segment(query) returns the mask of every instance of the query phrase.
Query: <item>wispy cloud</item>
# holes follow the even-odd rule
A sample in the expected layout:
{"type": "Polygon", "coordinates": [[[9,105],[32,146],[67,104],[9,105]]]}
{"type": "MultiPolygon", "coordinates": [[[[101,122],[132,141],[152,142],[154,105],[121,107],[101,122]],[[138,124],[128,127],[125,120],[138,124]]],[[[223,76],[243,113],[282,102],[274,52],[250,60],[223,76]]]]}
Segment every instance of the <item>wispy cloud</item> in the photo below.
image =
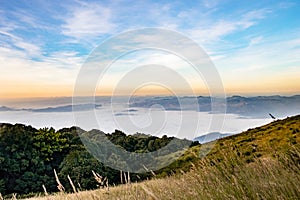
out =
{"type": "MultiPolygon", "coordinates": [[[[16,20],[15,21],[18,25],[19,26],[14,29],[28,30],[29,26],[30,28],[31,29],[39,29],[45,31],[54,31],[56,30],[56,26],[55,25],[48,22],[43,19],[44,16],[36,16],[32,13],[31,12],[20,9],[16,10],[18,11],[12,11],[8,13],[13,16],[14,16],[16,20]]],[[[49,17],[51,17],[48,13],[44,13],[49,17]]]]}
{"type": "Polygon", "coordinates": [[[243,17],[244,20],[247,20],[251,21],[257,19],[262,19],[266,17],[267,17],[268,14],[272,13],[272,10],[267,8],[262,8],[264,9],[258,9],[247,12],[243,17]]]}
{"type": "Polygon", "coordinates": [[[42,53],[39,45],[28,42],[27,43],[24,39],[17,36],[8,32],[0,30],[0,38],[2,38],[5,40],[6,44],[10,46],[11,48],[15,48],[21,50],[26,54],[29,56],[36,57],[40,57],[42,53]]]}
{"type": "Polygon", "coordinates": [[[81,63],[81,58],[76,56],[76,54],[62,54],[58,53],[46,58],[42,57],[40,61],[33,60],[21,50],[0,47],[0,57],[1,69],[0,78],[1,82],[0,87],[0,96],[4,98],[8,96],[15,97],[22,97],[36,95],[40,96],[59,95],[72,95],[72,88],[81,63]],[[65,55],[65,59],[62,57],[65,55]],[[61,55],[61,57],[57,56],[61,55]]]}
{"type": "Polygon", "coordinates": [[[188,31],[192,38],[195,38],[197,42],[198,41],[205,44],[206,43],[210,43],[219,42],[224,37],[239,31],[243,31],[260,22],[259,21],[259,20],[264,18],[267,14],[271,12],[270,10],[266,9],[260,9],[262,10],[249,11],[242,15],[240,19],[220,19],[214,22],[209,21],[209,23],[205,24],[202,25],[201,28],[195,28],[188,30],[188,31]]]}
{"type": "Polygon", "coordinates": [[[218,3],[218,0],[203,0],[202,2],[205,7],[207,8],[211,8],[215,7],[218,3]]]}
{"type": "MultiPolygon", "coordinates": [[[[255,74],[260,74],[267,77],[272,77],[272,74],[278,71],[287,69],[291,66],[296,66],[298,62],[299,68],[300,58],[296,55],[300,54],[300,42],[299,36],[295,35],[289,39],[285,39],[278,41],[274,42],[274,39],[265,40],[262,44],[256,41],[256,45],[250,45],[230,53],[228,55],[231,59],[223,59],[216,61],[217,65],[222,72],[227,74],[232,70],[235,72],[239,72],[239,77],[244,77],[249,76],[248,72],[252,72],[255,74]]],[[[260,37],[251,40],[257,40],[261,41],[260,37]]],[[[289,35],[292,36],[292,34],[289,35]]]]}
{"type": "Polygon", "coordinates": [[[98,3],[85,3],[81,2],[80,5],[73,7],[72,5],[69,12],[64,19],[64,23],[62,26],[62,32],[64,35],[72,37],[78,39],[78,41],[84,41],[103,34],[111,34],[116,26],[112,21],[112,13],[110,8],[104,6],[98,3]]]}
{"type": "Polygon", "coordinates": [[[43,62],[47,63],[48,65],[52,65],[58,67],[56,68],[69,69],[79,69],[82,64],[83,64],[85,57],[80,55],[79,54],[78,52],[74,51],[57,51],[59,52],[54,52],[48,56],[43,59],[43,62]]]}
{"type": "Polygon", "coordinates": [[[254,45],[258,44],[263,41],[263,37],[262,36],[259,36],[252,38],[249,43],[249,45],[250,47],[254,45]]]}

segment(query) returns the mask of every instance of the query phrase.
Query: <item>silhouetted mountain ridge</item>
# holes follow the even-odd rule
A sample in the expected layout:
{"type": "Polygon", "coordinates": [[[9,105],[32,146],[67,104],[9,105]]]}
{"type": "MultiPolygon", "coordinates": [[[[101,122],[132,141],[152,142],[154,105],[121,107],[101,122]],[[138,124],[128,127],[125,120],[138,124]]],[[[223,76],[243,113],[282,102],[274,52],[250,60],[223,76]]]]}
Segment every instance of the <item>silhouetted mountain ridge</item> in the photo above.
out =
{"type": "Polygon", "coordinates": [[[4,106],[0,107],[0,111],[22,111],[39,112],[63,112],[82,111],[86,111],[96,109],[101,107],[103,105],[99,104],[78,104],[74,105],[70,104],[71,105],[66,105],[53,107],[39,108],[26,108],[20,109],[12,108],[4,106]]]}
{"type": "Polygon", "coordinates": [[[264,118],[268,118],[271,112],[275,117],[280,118],[295,115],[300,113],[300,95],[288,96],[290,97],[277,95],[271,96],[264,96],[246,97],[235,95],[224,99],[217,97],[200,96],[196,97],[151,97],[143,98],[142,100],[132,101],[130,105],[132,107],[138,107],[149,108],[157,104],[163,106],[165,110],[196,110],[200,112],[223,113],[225,109],[227,113],[232,114],[236,114],[247,117],[264,118]]]}

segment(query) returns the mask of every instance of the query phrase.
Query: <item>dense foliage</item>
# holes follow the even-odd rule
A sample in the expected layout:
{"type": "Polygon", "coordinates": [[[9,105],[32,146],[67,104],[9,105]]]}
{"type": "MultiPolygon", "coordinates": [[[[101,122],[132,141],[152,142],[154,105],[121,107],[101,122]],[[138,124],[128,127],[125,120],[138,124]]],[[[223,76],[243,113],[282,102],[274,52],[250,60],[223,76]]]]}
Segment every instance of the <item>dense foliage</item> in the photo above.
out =
{"type": "MultiPolygon", "coordinates": [[[[104,134],[102,131],[94,130],[87,132],[75,127],[62,129],[57,131],[52,128],[48,128],[36,129],[30,126],[19,124],[14,125],[10,124],[0,124],[0,193],[5,194],[17,193],[22,194],[34,193],[43,191],[42,184],[47,188],[48,192],[53,192],[58,191],[53,171],[55,169],[58,173],[59,178],[67,191],[71,190],[67,177],[69,174],[75,185],[82,189],[93,189],[97,187],[97,183],[93,177],[92,170],[108,178],[110,184],[120,184],[120,172],[104,165],[92,156],[83,145],[79,136],[83,134],[103,135],[108,138],[111,142],[131,152],[149,152],[159,150],[175,138],[164,136],[160,138],[143,134],[127,135],[122,132],[117,130],[111,134],[104,134]]],[[[148,178],[151,172],[137,175],[131,173],[131,180],[136,181],[148,178]]],[[[176,144],[186,140],[175,139],[176,144]]],[[[110,155],[112,162],[114,162],[114,155],[110,155]]],[[[197,145],[197,142],[193,142],[192,145],[197,145]]],[[[168,168],[167,170],[173,170],[168,168]]]]}

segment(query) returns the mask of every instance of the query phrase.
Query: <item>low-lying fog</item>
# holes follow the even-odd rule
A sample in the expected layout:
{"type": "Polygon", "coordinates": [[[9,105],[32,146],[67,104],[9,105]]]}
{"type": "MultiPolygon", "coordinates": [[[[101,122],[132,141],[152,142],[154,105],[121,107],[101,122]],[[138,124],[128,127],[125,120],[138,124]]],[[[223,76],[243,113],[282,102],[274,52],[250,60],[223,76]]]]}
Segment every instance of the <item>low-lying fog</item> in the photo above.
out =
{"type": "MultiPolygon", "coordinates": [[[[0,123],[20,123],[30,125],[37,128],[48,127],[54,127],[56,130],[64,127],[78,126],[85,130],[98,129],[108,133],[112,132],[116,129],[121,130],[128,134],[133,134],[137,132],[159,136],[165,135],[191,139],[212,132],[231,133],[233,134],[268,123],[272,122],[273,119],[267,115],[264,117],[249,117],[242,115],[231,113],[226,114],[218,113],[212,113],[205,111],[200,112],[196,110],[186,109],[174,109],[174,101],[168,104],[164,98],[164,103],[159,105],[160,101],[155,98],[155,106],[149,104],[149,98],[142,97],[134,102],[126,103],[120,97],[112,105],[109,97],[96,98],[97,106],[92,108],[90,104],[83,104],[77,108],[77,112],[72,112],[72,98],[66,98],[33,99],[24,101],[13,101],[1,103],[0,107],[3,106],[0,112],[0,123]],[[143,105],[143,101],[148,102],[143,105]],[[139,101],[139,104],[134,103],[139,101]],[[133,106],[140,105],[137,107],[133,106]]],[[[83,99],[82,103],[86,102],[83,99]]]]}

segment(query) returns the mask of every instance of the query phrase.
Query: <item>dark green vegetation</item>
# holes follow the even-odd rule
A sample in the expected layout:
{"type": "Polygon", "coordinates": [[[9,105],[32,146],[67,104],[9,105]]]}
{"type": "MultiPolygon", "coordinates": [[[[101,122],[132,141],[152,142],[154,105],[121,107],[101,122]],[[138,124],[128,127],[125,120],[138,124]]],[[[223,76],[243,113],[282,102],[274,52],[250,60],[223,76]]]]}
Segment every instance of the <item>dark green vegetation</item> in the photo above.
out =
{"type": "MultiPolygon", "coordinates": [[[[97,183],[93,178],[92,170],[108,178],[110,184],[120,184],[120,172],[111,168],[105,166],[92,156],[83,145],[78,134],[97,135],[101,135],[106,137],[115,144],[131,152],[149,152],[159,150],[175,138],[164,136],[160,138],[152,136],[147,136],[142,134],[126,135],[122,132],[117,130],[111,134],[106,134],[97,130],[86,132],[78,128],[66,128],[56,131],[52,128],[44,128],[38,130],[30,126],[19,124],[14,125],[8,124],[0,124],[0,193],[4,194],[9,194],[13,193],[24,194],[43,192],[42,184],[44,184],[49,192],[57,192],[53,169],[57,171],[62,183],[65,187],[67,191],[72,191],[68,181],[67,176],[68,174],[76,185],[80,184],[80,189],[84,190],[97,188],[97,183]]],[[[138,179],[136,174],[131,174],[131,181],[143,180],[150,177],[151,173],[139,174],[138,179]]],[[[116,163],[115,156],[112,151],[110,156],[112,164],[116,163]]],[[[174,139],[178,142],[187,140],[174,139]]],[[[197,145],[199,142],[193,142],[192,145],[197,145]]],[[[163,170],[160,172],[168,173],[163,170]]]]}

